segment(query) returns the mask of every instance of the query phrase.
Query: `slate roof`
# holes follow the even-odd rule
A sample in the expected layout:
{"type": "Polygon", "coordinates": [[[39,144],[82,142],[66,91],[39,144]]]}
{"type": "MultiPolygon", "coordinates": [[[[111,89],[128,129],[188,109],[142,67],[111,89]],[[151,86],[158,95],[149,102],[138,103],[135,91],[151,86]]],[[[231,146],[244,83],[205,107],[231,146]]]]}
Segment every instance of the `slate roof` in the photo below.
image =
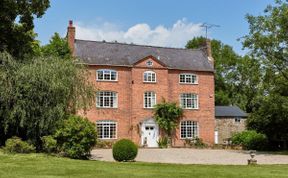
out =
{"type": "Polygon", "coordinates": [[[246,117],[248,116],[247,113],[246,113],[238,107],[236,106],[215,106],[215,117],[246,117]]]}
{"type": "Polygon", "coordinates": [[[166,65],[169,69],[191,70],[198,71],[206,71],[215,72],[207,57],[201,49],[197,49],[193,50],[189,49],[174,48],[150,46],[130,44],[114,42],[108,42],[92,41],[75,39],[75,56],[80,58],[81,62],[90,65],[106,65],[125,66],[132,67],[134,63],[146,57],[151,55],[159,60],[166,65]]]}

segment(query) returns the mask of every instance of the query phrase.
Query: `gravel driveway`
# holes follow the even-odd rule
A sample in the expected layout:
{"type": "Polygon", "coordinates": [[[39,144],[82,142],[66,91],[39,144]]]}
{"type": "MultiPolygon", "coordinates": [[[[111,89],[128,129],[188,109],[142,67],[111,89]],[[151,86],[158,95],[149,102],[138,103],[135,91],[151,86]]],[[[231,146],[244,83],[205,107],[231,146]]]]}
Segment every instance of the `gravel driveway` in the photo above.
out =
{"type": "MultiPolygon", "coordinates": [[[[146,162],[167,163],[193,164],[211,164],[234,165],[246,165],[247,161],[250,157],[248,151],[223,150],[201,149],[172,148],[171,148],[167,149],[139,149],[137,154],[136,161],[146,162]]],[[[288,164],[288,155],[278,155],[258,152],[255,157],[259,164],[288,164]]],[[[92,151],[92,159],[98,160],[109,161],[114,161],[112,155],[112,149],[96,149],[92,151]]]]}

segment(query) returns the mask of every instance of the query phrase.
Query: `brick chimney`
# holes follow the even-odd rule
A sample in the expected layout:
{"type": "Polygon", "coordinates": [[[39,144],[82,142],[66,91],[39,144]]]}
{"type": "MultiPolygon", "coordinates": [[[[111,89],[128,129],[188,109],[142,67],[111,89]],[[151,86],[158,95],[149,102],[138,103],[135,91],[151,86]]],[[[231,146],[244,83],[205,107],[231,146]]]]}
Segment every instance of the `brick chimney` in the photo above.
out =
{"type": "Polygon", "coordinates": [[[67,35],[68,45],[71,51],[73,57],[74,53],[74,49],[75,35],[75,27],[73,25],[73,21],[71,20],[69,20],[69,24],[67,28],[67,35]]]}
{"type": "Polygon", "coordinates": [[[204,46],[204,50],[207,56],[210,63],[214,66],[214,59],[212,55],[212,53],[211,40],[210,39],[206,39],[205,44],[202,46],[204,46]]]}

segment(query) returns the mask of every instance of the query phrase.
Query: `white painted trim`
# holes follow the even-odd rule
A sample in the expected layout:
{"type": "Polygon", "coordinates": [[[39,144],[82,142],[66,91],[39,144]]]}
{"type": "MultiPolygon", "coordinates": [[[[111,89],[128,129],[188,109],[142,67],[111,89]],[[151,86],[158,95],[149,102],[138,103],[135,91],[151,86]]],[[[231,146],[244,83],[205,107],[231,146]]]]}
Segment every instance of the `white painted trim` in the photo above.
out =
{"type": "MultiPolygon", "coordinates": [[[[118,122],[113,120],[99,120],[97,121],[96,122],[96,131],[97,129],[97,122],[111,122],[115,123],[115,138],[99,138],[97,139],[106,140],[114,140],[118,138],[118,122]]],[[[98,137],[98,132],[97,135],[98,137]]]]}
{"type": "Polygon", "coordinates": [[[96,108],[102,108],[107,109],[112,108],[110,109],[117,108],[118,108],[118,92],[114,91],[100,90],[102,91],[97,91],[96,94],[96,104],[95,102],[96,108]],[[97,93],[99,92],[110,92],[115,93],[115,99],[116,97],[115,101],[116,100],[115,102],[115,106],[112,107],[108,106],[99,106],[97,100],[97,93]]]}
{"type": "Polygon", "coordinates": [[[153,61],[150,59],[149,58],[146,62],[146,64],[148,67],[152,67],[153,65],[153,61]],[[151,62],[151,65],[148,64],[148,62],[151,62]]]}
{"type": "Polygon", "coordinates": [[[180,106],[182,109],[189,110],[198,110],[199,108],[199,94],[195,93],[180,93],[179,100],[180,106]],[[183,108],[183,106],[181,104],[181,94],[192,94],[196,95],[197,99],[197,107],[195,108],[189,108],[191,107],[187,108],[183,108]]]}
{"type": "Polygon", "coordinates": [[[192,139],[196,137],[198,137],[199,139],[200,131],[199,122],[198,121],[186,119],[187,120],[184,120],[180,121],[179,129],[180,139],[183,139],[181,140],[186,139],[192,139]],[[181,134],[181,123],[186,121],[191,121],[196,123],[197,125],[197,129],[196,127],[197,131],[196,136],[194,137],[187,137],[183,138],[181,134]]]}
{"type": "MultiPolygon", "coordinates": [[[[105,82],[103,81],[108,82],[117,82],[118,80],[118,71],[117,71],[113,69],[97,69],[96,72],[96,81],[100,81],[103,82],[101,81],[105,82]],[[110,71],[110,77],[111,79],[111,74],[112,70],[114,72],[116,72],[116,80],[99,79],[98,76],[98,71],[106,71],[104,70],[109,71],[110,71]]],[[[104,76],[103,77],[104,79],[104,76]]]]}
{"type": "MultiPolygon", "coordinates": [[[[157,76],[156,72],[150,70],[148,71],[143,72],[143,82],[146,83],[156,83],[157,81],[157,76]],[[145,76],[146,72],[148,74],[155,74],[155,81],[145,81],[145,76]]],[[[152,76],[151,77],[152,79],[152,76]]]]}
{"type": "MultiPolygon", "coordinates": [[[[148,109],[153,109],[154,107],[157,103],[157,97],[156,92],[152,91],[145,91],[143,94],[143,108],[148,109]],[[149,107],[145,107],[145,93],[147,93],[148,92],[153,92],[155,95],[155,104],[153,106],[149,107]]],[[[151,104],[152,106],[152,103],[151,104]]]]}
{"type": "Polygon", "coordinates": [[[194,85],[198,85],[198,81],[199,79],[197,74],[191,73],[180,73],[179,76],[179,83],[182,84],[194,85]],[[185,75],[185,79],[186,79],[186,75],[191,75],[191,82],[192,82],[192,76],[196,76],[196,81],[193,83],[183,82],[180,81],[181,75],[185,75]]]}

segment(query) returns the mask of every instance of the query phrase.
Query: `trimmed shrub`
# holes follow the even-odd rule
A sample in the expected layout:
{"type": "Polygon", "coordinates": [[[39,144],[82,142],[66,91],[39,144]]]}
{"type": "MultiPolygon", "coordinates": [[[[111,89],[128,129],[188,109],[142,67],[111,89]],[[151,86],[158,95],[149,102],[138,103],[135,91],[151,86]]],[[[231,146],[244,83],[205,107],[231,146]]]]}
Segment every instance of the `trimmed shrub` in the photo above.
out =
{"type": "Polygon", "coordinates": [[[118,141],[113,145],[112,153],[113,151],[113,158],[117,161],[132,161],[136,158],[138,151],[138,147],[130,140],[126,139],[122,139],[118,141]]]}
{"type": "Polygon", "coordinates": [[[16,138],[15,136],[11,138],[6,140],[5,144],[5,148],[4,146],[3,151],[6,153],[30,153],[35,152],[35,147],[27,142],[21,140],[21,138],[17,137],[16,138]]]}
{"type": "Polygon", "coordinates": [[[248,130],[246,131],[242,131],[244,132],[237,133],[232,136],[232,144],[236,145],[240,145],[244,148],[242,149],[251,150],[249,149],[258,150],[264,150],[267,146],[268,141],[266,136],[265,134],[257,133],[256,131],[252,130],[248,130]]]}
{"type": "Polygon", "coordinates": [[[161,139],[160,137],[158,141],[157,141],[159,148],[167,148],[168,146],[168,138],[166,137],[162,137],[161,139]]]}
{"type": "Polygon", "coordinates": [[[54,136],[48,135],[50,136],[45,136],[41,137],[42,143],[42,148],[44,152],[49,153],[56,153],[57,151],[57,141],[52,137],[54,136]]]}
{"type": "Polygon", "coordinates": [[[68,157],[76,159],[86,159],[90,156],[90,152],[95,145],[97,139],[96,126],[86,118],[83,118],[79,116],[71,116],[66,120],[65,120],[63,125],[62,128],[58,129],[55,134],[54,137],[57,141],[57,143],[58,147],[63,154],[68,157]]]}

